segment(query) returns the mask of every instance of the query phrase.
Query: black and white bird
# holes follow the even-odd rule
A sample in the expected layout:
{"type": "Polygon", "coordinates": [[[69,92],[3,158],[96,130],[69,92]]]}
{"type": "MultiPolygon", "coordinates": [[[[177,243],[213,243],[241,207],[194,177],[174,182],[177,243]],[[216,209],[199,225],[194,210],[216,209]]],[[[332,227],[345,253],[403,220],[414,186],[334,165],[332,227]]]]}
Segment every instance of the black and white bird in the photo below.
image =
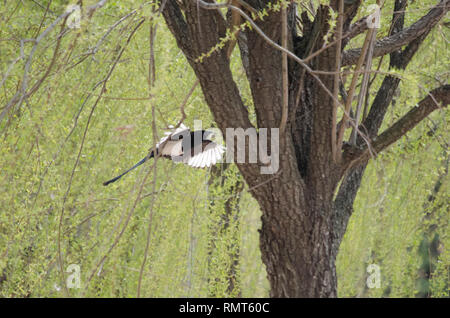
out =
{"type": "MultiPolygon", "coordinates": [[[[200,168],[209,167],[220,161],[225,150],[225,147],[211,140],[213,132],[206,130],[192,131],[182,123],[180,127],[169,132],[165,132],[165,136],[156,144],[156,155],[170,159],[177,163],[182,163],[195,168],[200,168]]],[[[155,157],[155,150],[152,150],[149,155],[144,158],[122,174],[102,184],[105,186],[116,181],[129,172],[141,165],[149,159],[155,157]]]]}

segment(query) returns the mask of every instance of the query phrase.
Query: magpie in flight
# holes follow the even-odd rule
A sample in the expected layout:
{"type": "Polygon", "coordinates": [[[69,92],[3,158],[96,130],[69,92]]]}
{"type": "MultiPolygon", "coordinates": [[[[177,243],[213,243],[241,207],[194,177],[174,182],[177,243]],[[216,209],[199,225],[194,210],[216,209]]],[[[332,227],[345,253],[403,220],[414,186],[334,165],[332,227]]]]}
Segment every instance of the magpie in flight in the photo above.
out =
{"type": "MultiPolygon", "coordinates": [[[[209,167],[219,162],[226,148],[208,139],[214,134],[210,131],[201,130],[197,131],[192,131],[181,123],[180,127],[171,132],[166,132],[164,137],[156,144],[156,155],[160,155],[161,157],[171,159],[175,162],[181,162],[195,168],[209,167]]],[[[103,183],[104,187],[116,181],[129,172],[155,156],[155,150],[152,150],[150,154],[137,163],[132,167],[118,176],[110,180],[103,183]]]]}

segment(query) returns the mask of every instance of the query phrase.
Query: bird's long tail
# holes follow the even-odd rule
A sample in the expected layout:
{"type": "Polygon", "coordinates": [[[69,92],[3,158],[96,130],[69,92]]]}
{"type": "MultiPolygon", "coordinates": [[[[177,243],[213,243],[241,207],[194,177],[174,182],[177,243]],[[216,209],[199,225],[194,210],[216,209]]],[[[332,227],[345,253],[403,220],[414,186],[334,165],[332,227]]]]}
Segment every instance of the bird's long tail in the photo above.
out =
{"type": "Polygon", "coordinates": [[[110,180],[103,183],[104,186],[106,186],[116,181],[129,172],[141,165],[149,159],[155,156],[153,150],[149,156],[147,156],[137,163],[132,167],[123,173],[110,180]]]}

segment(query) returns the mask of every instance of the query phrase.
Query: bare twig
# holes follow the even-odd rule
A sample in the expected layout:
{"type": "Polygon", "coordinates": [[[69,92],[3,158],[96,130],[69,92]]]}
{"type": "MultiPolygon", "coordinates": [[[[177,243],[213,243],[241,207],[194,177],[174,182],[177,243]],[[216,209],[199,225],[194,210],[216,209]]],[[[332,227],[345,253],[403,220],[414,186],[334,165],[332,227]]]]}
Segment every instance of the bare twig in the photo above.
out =
{"type": "MultiPolygon", "coordinates": [[[[358,96],[358,100],[356,110],[355,120],[355,124],[358,125],[360,120],[363,103],[368,91],[368,86],[370,77],[370,73],[369,71],[372,67],[373,54],[373,50],[374,44],[376,40],[376,29],[373,30],[371,37],[368,52],[365,65],[365,71],[363,75],[360,91],[358,96]]],[[[353,129],[350,140],[353,145],[356,145],[356,137],[357,139],[356,129],[353,129]]]]}
{"type": "Polygon", "coordinates": [[[186,118],[185,107],[189,99],[192,95],[199,83],[199,82],[198,78],[185,97],[179,108],[180,109],[181,117],[181,118],[177,124],[174,128],[176,129],[176,128],[180,127],[180,126],[186,118]]]}
{"type": "MultiPolygon", "coordinates": [[[[148,226],[147,231],[146,244],[144,252],[144,257],[140,268],[138,281],[137,294],[138,299],[141,295],[141,290],[142,280],[146,262],[148,257],[148,253],[150,244],[153,215],[154,209],[155,195],[153,195],[151,200],[149,218],[148,226]]],[[[149,67],[148,78],[148,88],[150,93],[155,84],[156,77],[154,51],[154,42],[156,34],[157,25],[153,25],[153,22],[151,18],[150,23],[150,55],[148,69],[149,67]]],[[[153,102],[152,104],[152,120],[153,142],[155,146],[158,140],[157,136],[155,107],[153,102]]],[[[155,156],[155,160],[153,166],[153,173],[152,192],[155,193],[156,189],[157,168],[157,164],[158,156],[155,156]]],[[[143,183],[145,183],[145,179],[143,183]]]]}
{"type": "MultiPolygon", "coordinates": [[[[281,136],[284,136],[284,132],[285,132],[288,115],[289,90],[288,85],[288,63],[287,56],[286,52],[282,52],[282,76],[283,84],[282,82],[283,90],[283,97],[282,114],[280,128],[279,128],[281,136]]],[[[285,4],[282,4],[281,14],[282,26],[282,47],[287,49],[287,38],[288,34],[287,17],[287,10],[285,4]]]]}
{"type": "Polygon", "coordinates": [[[339,0],[339,14],[337,26],[337,39],[336,52],[335,69],[336,73],[334,77],[334,88],[333,92],[335,99],[333,102],[332,123],[331,137],[332,147],[332,155],[334,160],[337,161],[337,152],[336,148],[337,146],[336,142],[337,126],[337,111],[338,105],[335,100],[338,100],[339,89],[340,79],[341,59],[342,39],[343,20],[344,16],[343,7],[344,9],[344,4],[343,0],[339,0]]]}
{"type": "MultiPolygon", "coordinates": [[[[347,123],[350,119],[349,114],[357,82],[359,76],[358,73],[355,73],[352,78],[345,106],[345,111],[339,131],[337,139],[337,160],[340,161],[342,156],[342,144],[344,136],[345,129],[347,128],[347,123]]],[[[361,70],[369,45],[371,41],[374,29],[373,28],[368,31],[366,35],[363,47],[362,52],[358,60],[355,70],[357,72],[361,70]]],[[[355,122],[354,127],[357,125],[355,122]]]]}

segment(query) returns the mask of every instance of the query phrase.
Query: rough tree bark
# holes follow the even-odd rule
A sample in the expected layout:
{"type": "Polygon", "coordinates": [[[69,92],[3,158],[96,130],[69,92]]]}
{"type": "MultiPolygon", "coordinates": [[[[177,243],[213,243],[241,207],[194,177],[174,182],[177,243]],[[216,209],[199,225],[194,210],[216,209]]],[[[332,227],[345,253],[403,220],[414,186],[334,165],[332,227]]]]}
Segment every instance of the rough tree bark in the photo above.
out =
{"type": "MultiPolygon", "coordinates": [[[[236,164],[262,209],[262,227],[260,231],[260,247],[270,283],[272,297],[337,297],[337,285],[335,260],[367,162],[370,158],[363,139],[359,138],[356,146],[343,145],[341,160],[335,160],[332,155],[332,147],[333,99],[314,76],[297,63],[289,60],[289,114],[286,133],[280,136],[280,169],[276,175],[260,175],[260,164],[236,164]]],[[[219,127],[224,134],[227,127],[253,128],[231,72],[225,48],[214,52],[199,62],[197,58],[210,50],[226,35],[227,23],[221,12],[206,5],[212,1],[166,0],[162,11],[168,26],[199,80],[206,101],[219,127]]],[[[251,90],[257,119],[257,128],[279,127],[282,113],[282,54],[254,29],[242,32],[239,44],[251,90]]],[[[449,103],[450,89],[448,85],[436,89],[397,123],[380,135],[378,131],[400,80],[387,75],[362,125],[375,151],[380,152],[409,131],[434,110],[449,103]]],[[[449,9],[449,0],[440,2],[418,21],[403,30],[403,10],[396,10],[392,22],[391,35],[376,42],[374,57],[390,54],[391,67],[405,68],[424,39],[449,9]]],[[[329,5],[318,6],[313,22],[305,14],[300,16],[303,37],[297,35],[294,4],[288,6],[288,49],[300,58],[304,58],[324,47],[324,37],[329,31],[330,10],[338,11],[339,1],[332,0],[329,5]]],[[[336,54],[336,46],[329,46],[307,62],[312,70],[323,71],[317,76],[329,91],[333,91],[336,54]]],[[[281,43],[281,17],[279,12],[269,10],[269,15],[255,22],[266,35],[276,43],[281,43]]],[[[361,4],[361,0],[355,0],[344,6],[343,34],[356,35],[366,30],[361,21],[351,24],[361,4]]],[[[342,44],[342,65],[354,65],[362,51],[357,49],[345,50],[348,38],[342,44]]],[[[247,4],[260,11],[268,8],[269,0],[247,0],[247,4]]],[[[396,8],[406,8],[406,0],[396,0],[396,8]]]]}

